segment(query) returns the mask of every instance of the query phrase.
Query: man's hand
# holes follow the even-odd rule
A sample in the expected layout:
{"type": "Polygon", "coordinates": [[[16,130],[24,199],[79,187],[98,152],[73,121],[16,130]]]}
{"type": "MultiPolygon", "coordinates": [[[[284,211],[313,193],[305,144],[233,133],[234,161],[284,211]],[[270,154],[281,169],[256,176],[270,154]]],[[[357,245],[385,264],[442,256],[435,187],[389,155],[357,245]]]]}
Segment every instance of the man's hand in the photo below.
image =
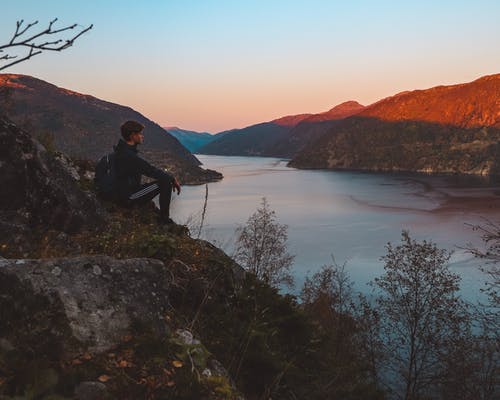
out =
{"type": "Polygon", "coordinates": [[[172,190],[173,192],[177,191],[178,196],[179,195],[181,191],[181,187],[180,184],[176,178],[174,178],[172,185],[172,190]]]}

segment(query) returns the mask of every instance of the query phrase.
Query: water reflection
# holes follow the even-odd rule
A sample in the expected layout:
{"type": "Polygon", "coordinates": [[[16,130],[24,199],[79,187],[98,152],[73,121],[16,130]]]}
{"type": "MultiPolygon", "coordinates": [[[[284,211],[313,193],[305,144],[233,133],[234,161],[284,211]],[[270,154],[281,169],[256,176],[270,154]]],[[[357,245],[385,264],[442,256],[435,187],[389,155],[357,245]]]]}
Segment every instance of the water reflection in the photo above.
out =
{"type": "MultiPolygon", "coordinates": [[[[468,243],[479,244],[480,240],[467,224],[480,223],[484,218],[500,220],[499,185],[494,181],[471,177],[429,176],[402,174],[379,174],[358,172],[308,171],[287,168],[285,161],[275,158],[203,156],[198,156],[206,168],[218,170],[224,174],[224,181],[209,184],[208,205],[202,237],[221,246],[230,255],[232,251],[235,227],[244,223],[259,205],[262,197],[266,197],[272,209],[276,211],[279,221],[288,225],[290,252],[296,255],[293,271],[299,288],[309,270],[312,273],[331,261],[331,254],[341,263],[345,261],[358,290],[368,292],[366,283],[381,273],[383,268],[380,257],[385,254],[385,246],[388,242],[399,243],[402,228],[409,230],[413,238],[432,240],[440,247],[455,251],[451,261],[451,267],[463,277],[462,292],[467,298],[474,299],[483,283],[483,277],[476,267],[477,262],[465,251],[459,248],[468,243]]],[[[205,196],[205,186],[184,187],[181,197],[174,196],[171,215],[182,224],[194,220],[201,214],[205,196]]]]}

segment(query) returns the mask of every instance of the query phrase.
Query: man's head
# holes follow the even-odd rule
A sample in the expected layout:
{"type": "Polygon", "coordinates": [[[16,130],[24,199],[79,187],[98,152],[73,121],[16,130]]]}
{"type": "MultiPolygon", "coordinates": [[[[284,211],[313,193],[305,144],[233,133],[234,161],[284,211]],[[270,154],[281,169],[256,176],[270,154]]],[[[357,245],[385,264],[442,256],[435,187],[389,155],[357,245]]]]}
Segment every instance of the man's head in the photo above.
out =
{"type": "Polygon", "coordinates": [[[145,126],[136,121],[130,120],[121,125],[121,133],[123,138],[127,143],[132,144],[138,144],[142,143],[144,138],[142,132],[145,126]]]}

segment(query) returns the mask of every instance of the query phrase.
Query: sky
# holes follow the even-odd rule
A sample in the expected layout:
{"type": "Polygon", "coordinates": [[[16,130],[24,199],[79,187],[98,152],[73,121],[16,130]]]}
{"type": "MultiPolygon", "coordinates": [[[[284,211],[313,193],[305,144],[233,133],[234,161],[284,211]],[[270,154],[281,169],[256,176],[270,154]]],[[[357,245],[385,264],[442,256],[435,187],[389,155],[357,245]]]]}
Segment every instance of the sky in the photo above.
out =
{"type": "Polygon", "coordinates": [[[0,0],[0,44],[10,41],[17,20],[39,21],[39,27],[46,27],[51,19],[58,17],[58,27],[77,23],[83,26],[94,25],[93,29],[81,37],[71,48],[59,53],[47,52],[3,71],[34,76],[61,87],[131,107],[163,126],[177,126],[184,129],[214,133],[267,121],[286,115],[323,112],[345,101],[354,100],[366,105],[402,91],[428,88],[433,86],[469,82],[482,76],[500,72],[500,1],[496,0],[393,0],[252,0],[43,0],[0,0]]]}

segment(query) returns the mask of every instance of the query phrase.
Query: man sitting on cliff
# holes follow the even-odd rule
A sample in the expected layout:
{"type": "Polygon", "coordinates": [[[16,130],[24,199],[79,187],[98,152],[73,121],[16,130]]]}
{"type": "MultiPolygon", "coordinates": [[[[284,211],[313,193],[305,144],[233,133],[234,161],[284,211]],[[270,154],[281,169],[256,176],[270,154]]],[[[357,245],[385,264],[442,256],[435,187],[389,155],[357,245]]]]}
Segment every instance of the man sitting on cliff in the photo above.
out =
{"type": "Polygon", "coordinates": [[[135,121],[127,121],[121,127],[121,133],[122,137],[115,149],[115,185],[114,183],[115,198],[119,203],[127,205],[139,205],[146,204],[159,194],[160,213],[159,224],[172,224],[173,222],[169,214],[169,210],[172,191],[176,191],[180,195],[181,188],[177,179],[170,174],[153,166],[139,156],[137,146],[143,143],[144,139],[143,131],[145,126],[135,121]],[[143,174],[156,180],[149,183],[141,184],[141,177],[143,174]]]}

